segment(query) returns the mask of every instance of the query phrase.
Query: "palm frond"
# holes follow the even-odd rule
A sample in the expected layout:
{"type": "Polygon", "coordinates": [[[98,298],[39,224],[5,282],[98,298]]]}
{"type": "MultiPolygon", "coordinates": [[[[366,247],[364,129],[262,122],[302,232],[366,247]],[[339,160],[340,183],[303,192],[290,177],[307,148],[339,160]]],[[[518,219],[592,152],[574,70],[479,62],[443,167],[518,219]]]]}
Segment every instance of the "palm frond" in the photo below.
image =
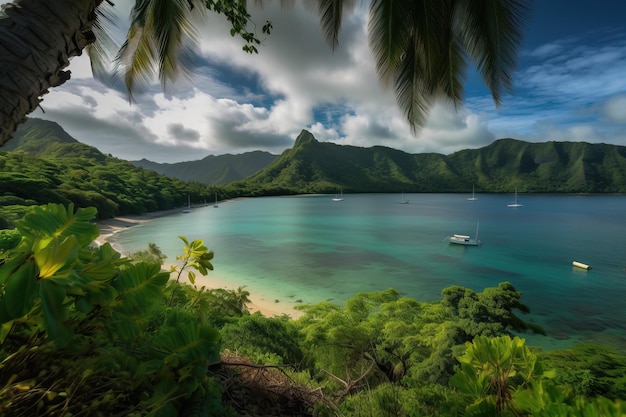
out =
{"type": "Polygon", "coordinates": [[[503,91],[512,91],[512,74],[515,68],[518,49],[522,39],[521,29],[529,14],[528,2],[521,0],[456,0],[455,5],[455,26],[458,30],[457,34],[469,56],[474,62],[491,92],[496,105],[500,104],[503,91]]]}
{"type": "Polygon", "coordinates": [[[107,2],[103,2],[103,4],[96,9],[96,19],[93,26],[93,30],[96,41],[86,46],[86,51],[90,59],[91,66],[94,77],[102,82],[108,81],[119,46],[113,39],[112,34],[117,26],[117,18],[113,11],[112,5],[107,2]]]}
{"type": "Polygon", "coordinates": [[[150,27],[154,35],[157,51],[159,74],[162,86],[165,87],[167,81],[176,79],[183,72],[187,72],[186,67],[179,65],[185,61],[179,59],[181,51],[185,48],[191,46],[189,43],[195,43],[197,36],[195,30],[191,24],[189,13],[190,9],[188,0],[152,0],[153,6],[151,12],[150,27]]]}
{"type": "Polygon", "coordinates": [[[127,39],[120,49],[117,57],[118,71],[123,73],[127,90],[131,95],[138,83],[142,86],[148,85],[158,76],[164,89],[168,81],[173,81],[181,75],[188,72],[188,67],[183,64],[188,62],[180,57],[195,45],[196,33],[191,23],[190,12],[194,10],[203,10],[187,0],[138,0],[131,14],[131,25],[127,35],[127,39]]]}
{"type": "Polygon", "coordinates": [[[397,104],[405,115],[413,131],[425,122],[439,81],[440,73],[437,69],[441,64],[442,46],[437,40],[441,38],[434,31],[439,27],[431,21],[435,13],[428,9],[432,1],[401,2],[390,0],[375,0],[370,4],[368,32],[370,46],[375,56],[377,72],[382,83],[387,86],[392,84],[395,91],[397,104]]]}
{"type": "Polygon", "coordinates": [[[155,73],[153,66],[155,56],[151,36],[149,36],[149,31],[144,30],[148,16],[150,4],[150,0],[138,0],[131,14],[131,23],[126,40],[120,49],[116,58],[118,68],[118,72],[122,72],[127,90],[131,99],[137,79],[143,85],[147,85],[154,79],[155,73]]]}
{"type": "Polygon", "coordinates": [[[405,52],[409,45],[411,34],[410,30],[411,24],[410,17],[407,12],[406,7],[406,2],[402,2],[391,0],[373,0],[370,4],[369,14],[368,33],[369,43],[375,58],[377,72],[383,84],[388,85],[392,83],[395,77],[396,71],[400,63],[405,57],[405,52]]]}
{"type": "Polygon", "coordinates": [[[338,37],[344,12],[351,10],[355,4],[354,0],[316,0],[317,12],[320,18],[320,22],[326,40],[333,50],[338,46],[338,37]]]}
{"type": "Polygon", "coordinates": [[[440,76],[438,87],[444,97],[450,100],[455,106],[462,102],[464,95],[464,83],[466,74],[467,62],[467,57],[463,49],[456,36],[451,31],[448,35],[452,38],[446,43],[447,49],[446,53],[442,55],[443,60],[441,63],[439,71],[440,76]]]}

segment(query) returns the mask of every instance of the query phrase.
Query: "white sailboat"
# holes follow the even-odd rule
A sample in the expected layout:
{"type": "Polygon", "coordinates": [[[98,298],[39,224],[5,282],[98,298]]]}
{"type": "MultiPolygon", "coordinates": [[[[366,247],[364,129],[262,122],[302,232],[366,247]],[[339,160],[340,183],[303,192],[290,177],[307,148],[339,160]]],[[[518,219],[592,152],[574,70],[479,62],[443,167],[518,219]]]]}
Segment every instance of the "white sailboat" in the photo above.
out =
{"type": "Polygon", "coordinates": [[[408,204],[409,202],[409,200],[405,199],[404,195],[404,191],[402,191],[402,195],[401,200],[395,202],[398,204],[408,204]]]}
{"type": "Polygon", "coordinates": [[[215,203],[213,207],[216,208],[220,207],[218,205],[218,203],[217,195],[215,192],[215,203]]]}
{"type": "Polygon", "coordinates": [[[512,208],[516,208],[524,206],[522,204],[518,203],[517,194],[517,189],[515,189],[515,193],[514,202],[507,204],[507,207],[512,208]]]}
{"type": "Polygon", "coordinates": [[[468,197],[467,200],[470,201],[474,201],[479,200],[477,199],[479,198],[475,197],[474,186],[473,184],[472,193],[472,197],[468,197]]]}
{"type": "Polygon", "coordinates": [[[191,212],[191,208],[190,195],[188,195],[188,207],[185,209],[183,209],[182,213],[189,213],[191,212]]]}
{"type": "Polygon", "coordinates": [[[332,198],[332,201],[337,202],[345,200],[343,198],[342,188],[340,188],[340,194],[336,194],[334,198],[332,198]]]}
{"type": "Polygon", "coordinates": [[[448,236],[447,240],[452,244],[462,245],[469,246],[477,246],[483,244],[478,238],[479,223],[477,221],[476,234],[473,239],[469,235],[465,235],[455,234],[451,236],[448,236]]]}

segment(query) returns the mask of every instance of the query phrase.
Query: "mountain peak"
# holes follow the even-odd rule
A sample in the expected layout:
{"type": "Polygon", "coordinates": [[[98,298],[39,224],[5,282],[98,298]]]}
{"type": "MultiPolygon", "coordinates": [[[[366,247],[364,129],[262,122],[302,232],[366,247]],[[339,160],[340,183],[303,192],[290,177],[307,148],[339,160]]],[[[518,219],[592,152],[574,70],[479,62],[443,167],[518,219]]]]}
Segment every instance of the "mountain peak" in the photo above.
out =
{"type": "Polygon", "coordinates": [[[294,148],[305,145],[306,144],[313,143],[317,143],[317,141],[313,135],[308,131],[304,129],[303,129],[296,139],[294,146],[294,148]]]}

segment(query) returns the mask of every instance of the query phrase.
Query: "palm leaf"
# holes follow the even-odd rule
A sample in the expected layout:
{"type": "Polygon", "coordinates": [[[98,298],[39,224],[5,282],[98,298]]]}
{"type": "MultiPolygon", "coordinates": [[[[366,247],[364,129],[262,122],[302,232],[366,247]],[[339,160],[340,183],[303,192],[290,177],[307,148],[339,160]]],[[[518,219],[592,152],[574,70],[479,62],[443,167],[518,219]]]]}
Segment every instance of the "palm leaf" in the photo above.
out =
{"type": "Polygon", "coordinates": [[[521,29],[529,13],[528,2],[521,0],[456,0],[455,23],[458,36],[469,56],[476,64],[478,69],[491,92],[496,104],[499,105],[503,91],[512,91],[512,74],[516,66],[516,60],[518,49],[522,39],[521,29]]]}
{"type": "Polygon", "coordinates": [[[370,46],[374,53],[378,75],[385,86],[393,83],[398,105],[413,129],[424,124],[434,93],[433,87],[437,85],[439,75],[436,69],[441,61],[441,46],[437,42],[440,36],[437,30],[441,25],[441,18],[436,7],[432,7],[432,1],[401,2],[390,0],[374,0],[370,5],[370,18],[368,28],[370,46]]]}
{"type": "Polygon", "coordinates": [[[111,67],[113,63],[119,47],[111,36],[117,26],[116,17],[113,12],[112,4],[108,2],[103,2],[96,10],[96,19],[92,27],[95,37],[95,41],[86,47],[86,51],[89,57],[94,78],[104,82],[109,80],[111,67]]]}
{"type": "Polygon", "coordinates": [[[127,39],[120,49],[116,60],[118,64],[118,71],[123,73],[127,89],[130,95],[138,81],[142,85],[148,85],[157,73],[164,89],[168,81],[173,81],[181,75],[188,72],[187,60],[181,59],[182,55],[191,56],[186,52],[194,46],[197,35],[191,23],[190,14],[192,3],[187,0],[141,0],[136,3],[131,15],[132,22],[127,35],[127,39]]]}
{"type": "Polygon", "coordinates": [[[463,100],[463,86],[468,58],[475,62],[494,98],[495,102],[499,104],[503,90],[512,90],[512,73],[521,39],[520,29],[528,10],[521,0],[421,0],[411,1],[373,0],[370,4],[368,30],[369,42],[375,58],[378,75],[385,86],[393,84],[398,105],[405,115],[413,131],[423,124],[433,103],[438,99],[450,100],[456,106],[463,100]]]}
{"type": "Polygon", "coordinates": [[[189,10],[189,4],[188,0],[153,0],[152,22],[159,60],[159,72],[162,85],[165,86],[167,80],[173,80],[180,75],[181,71],[185,72],[186,68],[178,64],[185,62],[179,59],[184,47],[194,46],[186,44],[190,43],[195,44],[195,40],[197,35],[193,27],[190,23],[189,10]]]}
{"type": "Polygon", "coordinates": [[[407,14],[406,3],[392,0],[372,0],[370,4],[369,14],[368,33],[369,43],[375,58],[377,71],[380,78],[384,85],[389,85],[393,80],[397,69],[404,56],[409,41],[410,31],[409,33],[410,21],[407,14]]]}
{"type": "Polygon", "coordinates": [[[333,50],[338,44],[338,36],[344,12],[353,8],[355,3],[354,0],[317,0],[317,12],[320,18],[320,24],[324,33],[326,40],[333,50]]]}

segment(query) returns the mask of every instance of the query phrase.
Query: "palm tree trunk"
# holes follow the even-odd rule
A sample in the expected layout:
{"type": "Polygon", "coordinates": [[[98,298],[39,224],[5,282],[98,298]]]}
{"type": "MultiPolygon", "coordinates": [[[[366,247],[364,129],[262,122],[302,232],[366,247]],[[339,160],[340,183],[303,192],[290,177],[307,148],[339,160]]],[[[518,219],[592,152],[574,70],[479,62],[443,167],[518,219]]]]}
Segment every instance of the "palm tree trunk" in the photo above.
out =
{"type": "Polygon", "coordinates": [[[5,14],[0,13],[0,146],[8,140],[19,124],[25,121],[27,115],[37,107],[50,88],[61,85],[70,78],[70,70],[64,70],[69,64],[69,58],[80,55],[84,48],[95,40],[91,29],[96,17],[96,9],[104,0],[13,0],[15,2],[4,5],[2,10],[5,14]]]}

